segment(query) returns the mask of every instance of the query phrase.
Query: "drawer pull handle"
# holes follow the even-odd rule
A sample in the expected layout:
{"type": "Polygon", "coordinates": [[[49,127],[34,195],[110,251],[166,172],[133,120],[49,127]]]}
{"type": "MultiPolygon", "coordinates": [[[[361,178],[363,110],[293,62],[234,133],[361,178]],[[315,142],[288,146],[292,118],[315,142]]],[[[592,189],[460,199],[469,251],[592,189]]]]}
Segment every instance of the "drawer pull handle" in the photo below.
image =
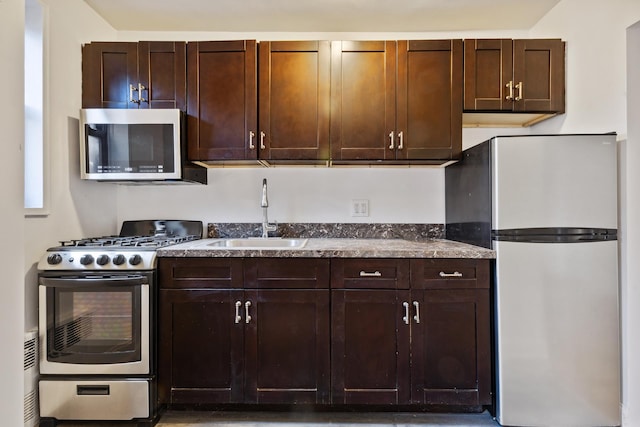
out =
{"type": "Polygon", "coordinates": [[[442,271],[439,274],[440,277],[445,278],[451,277],[455,277],[460,278],[458,277],[463,277],[463,274],[457,271],[456,271],[453,273],[446,273],[442,271]]]}
{"type": "Polygon", "coordinates": [[[420,313],[419,302],[415,301],[413,301],[413,304],[415,308],[415,314],[413,318],[415,320],[416,324],[419,324],[420,322],[420,313]]]}
{"type": "Polygon", "coordinates": [[[76,395],[81,396],[106,396],[110,395],[110,385],[77,385],[76,395]]]}
{"type": "Polygon", "coordinates": [[[255,149],[255,145],[253,141],[254,137],[255,137],[255,133],[253,131],[249,131],[249,147],[251,150],[255,149]]]}
{"type": "Polygon", "coordinates": [[[241,319],[242,319],[240,314],[239,311],[242,304],[241,301],[236,301],[235,306],[235,323],[238,324],[240,323],[241,319]]]}
{"type": "Polygon", "coordinates": [[[402,319],[406,325],[409,325],[409,303],[407,302],[403,302],[402,305],[403,305],[405,314],[402,319]]]}
{"type": "Polygon", "coordinates": [[[252,318],[249,313],[249,307],[251,306],[251,302],[250,301],[246,301],[245,304],[245,322],[246,324],[250,323],[250,322],[252,318]]]}
{"type": "Polygon", "coordinates": [[[390,142],[389,149],[392,150],[394,149],[394,131],[391,131],[388,136],[389,136],[390,142]]]}
{"type": "Polygon", "coordinates": [[[359,277],[382,277],[382,274],[378,271],[372,272],[360,271],[359,275],[361,276],[359,277]]]}

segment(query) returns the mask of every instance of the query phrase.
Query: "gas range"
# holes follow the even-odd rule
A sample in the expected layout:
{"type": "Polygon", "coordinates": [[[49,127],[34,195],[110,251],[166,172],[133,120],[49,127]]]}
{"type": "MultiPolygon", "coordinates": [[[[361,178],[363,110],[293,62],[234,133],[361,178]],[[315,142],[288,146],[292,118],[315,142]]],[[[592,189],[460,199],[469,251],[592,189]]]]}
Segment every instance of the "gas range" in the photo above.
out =
{"type": "Polygon", "coordinates": [[[82,271],[113,271],[154,270],[156,265],[155,249],[202,238],[202,221],[148,220],[140,221],[125,221],[118,236],[104,236],[61,241],[59,246],[49,248],[38,264],[38,270],[43,271],[73,270],[82,271]]]}

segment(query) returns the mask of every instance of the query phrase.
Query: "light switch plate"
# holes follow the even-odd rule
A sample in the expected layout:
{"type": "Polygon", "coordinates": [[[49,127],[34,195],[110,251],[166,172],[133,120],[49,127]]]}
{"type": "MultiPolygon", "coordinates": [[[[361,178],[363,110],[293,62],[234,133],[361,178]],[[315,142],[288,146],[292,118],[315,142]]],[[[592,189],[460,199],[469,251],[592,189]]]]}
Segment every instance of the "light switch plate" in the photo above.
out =
{"type": "Polygon", "coordinates": [[[351,217],[369,217],[369,199],[353,199],[351,202],[351,217]]]}

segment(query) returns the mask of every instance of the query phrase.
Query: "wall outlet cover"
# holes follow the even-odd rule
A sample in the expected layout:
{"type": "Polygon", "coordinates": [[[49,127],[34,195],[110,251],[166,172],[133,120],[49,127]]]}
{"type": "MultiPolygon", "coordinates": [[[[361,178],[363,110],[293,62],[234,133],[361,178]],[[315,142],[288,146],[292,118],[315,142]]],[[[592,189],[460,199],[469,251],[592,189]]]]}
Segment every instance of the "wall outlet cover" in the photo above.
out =
{"type": "Polygon", "coordinates": [[[369,199],[353,199],[351,202],[351,217],[369,217],[369,199]]]}

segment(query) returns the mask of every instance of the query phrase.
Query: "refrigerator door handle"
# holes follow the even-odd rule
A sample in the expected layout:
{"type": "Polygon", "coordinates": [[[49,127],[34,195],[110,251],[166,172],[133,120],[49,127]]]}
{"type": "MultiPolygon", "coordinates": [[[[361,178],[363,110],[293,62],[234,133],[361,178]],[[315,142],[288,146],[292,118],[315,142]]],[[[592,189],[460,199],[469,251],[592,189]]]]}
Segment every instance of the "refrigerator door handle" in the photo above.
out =
{"type": "Polygon", "coordinates": [[[541,228],[530,228],[514,229],[492,230],[492,240],[497,241],[523,242],[532,243],[581,243],[599,241],[606,241],[617,240],[617,229],[595,228],[565,227],[545,227],[541,228]]]}

